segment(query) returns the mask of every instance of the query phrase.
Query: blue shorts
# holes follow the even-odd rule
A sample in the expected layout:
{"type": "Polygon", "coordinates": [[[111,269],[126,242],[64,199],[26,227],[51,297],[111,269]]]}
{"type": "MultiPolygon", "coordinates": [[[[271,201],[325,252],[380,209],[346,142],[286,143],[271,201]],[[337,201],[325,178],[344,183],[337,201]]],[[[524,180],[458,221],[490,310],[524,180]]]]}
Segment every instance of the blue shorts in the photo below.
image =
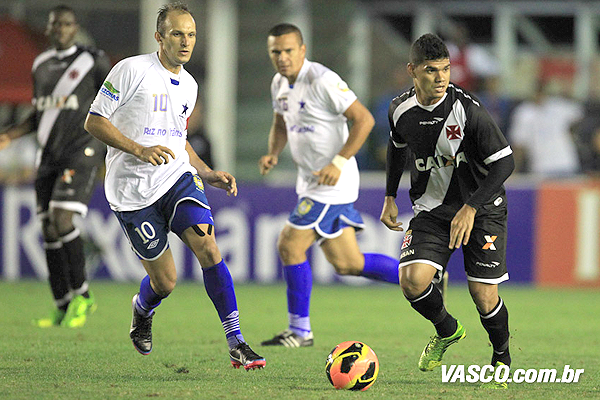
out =
{"type": "Polygon", "coordinates": [[[332,205],[321,203],[305,197],[300,199],[290,216],[287,223],[294,228],[302,230],[307,229],[313,229],[323,238],[318,241],[320,242],[325,239],[332,239],[341,235],[344,228],[348,227],[352,227],[357,231],[363,230],[365,226],[359,212],[353,208],[353,203],[332,205]]]}
{"type": "Polygon", "coordinates": [[[169,191],[153,204],[140,210],[119,212],[115,213],[128,239],[133,250],[140,259],[151,261],[161,256],[168,247],[168,232],[172,231],[179,236],[188,228],[198,224],[215,224],[204,191],[204,187],[201,178],[188,172],[181,176],[169,191]]]}

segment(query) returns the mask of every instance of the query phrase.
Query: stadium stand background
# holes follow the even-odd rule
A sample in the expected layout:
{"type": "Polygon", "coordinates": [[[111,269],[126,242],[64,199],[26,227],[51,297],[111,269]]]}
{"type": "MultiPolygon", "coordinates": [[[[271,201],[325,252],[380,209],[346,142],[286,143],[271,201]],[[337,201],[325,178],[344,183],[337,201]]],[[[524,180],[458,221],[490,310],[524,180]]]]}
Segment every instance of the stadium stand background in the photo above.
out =
{"type": "MultiPolygon", "coordinates": [[[[216,167],[236,173],[242,189],[237,203],[229,203],[217,193],[208,193],[217,214],[222,210],[224,241],[234,265],[232,271],[239,280],[273,281],[280,278],[270,225],[279,225],[293,198],[294,171],[289,156],[284,155],[277,170],[266,181],[258,176],[256,161],[265,150],[271,115],[269,87],[273,71],[266,53],[266,30],[277,22],[288,21],[299,25],[305,33],[310,57],[338,71],[366,104],[388,91],[395,68],[405,63],[409,43],[425,31],[433,31],[448,39],[457,25],[465,25],[472,41],[497,58],[500,93],[517,103],[529,97],[540,78],[556,81],[557,90],[581,102],[600,99],[600,60],[598,56],[600,1],[399,1],[297,0],[188,0],[197,20],[199,41],[188,68],[199,82],[205,112],[204,121],[212,145],[216,167]],[[281,197],[282,210],[268,205],[264,200],[281,197]],[[246,221],[240,227],[235,221],[246,221]]],[[[524,283],[600,285],[600,186],[597,180],[581,177],[567,181],[546,181],[530,175],[516,175],[509,180],[514,246],[510,269],[515,272],[515,281],[524,283]]],[[[47,0],[7,0],[0,5],[0,126],[18,119],[29,105],[28,84],[32,57],[46,47],[43,31],[49,9],[62,2],[47,0]],[[16,40],[5,32],[11,26],[21,40],[16,40]]],[[[154,44],[146,40],[154,32],[155,12],[163,1],[149,0],[67,1],[76,11],[84,31],[81,40],[106,50],[114,62],[130,55],[154,50],[154,44]]],[[[43,277],[42,259],[35,249],[37,238],[31,189],[26,181],[20,185],[8,184],[0,188],[2,198],[0,276],[7,280],[30,276],[43,277]]],[[[138,271],[130,272],[118,262],[136,263],[120,231],[111,236],[114,242],[104,241],[93,229],[115,229],[100,187],[94,201],[96,211],[85,222],[90,240],[89,253],[96,276],[117,279],[137,278],[138,271]]],[[[382,230],[377,220],[385,180],[380,170],[361,173],[363,210],[368,213],[370,234],[361,243],[366,250],[385,252],[396,257],[398,237],[382,230]]],[[[184,277],[197,279],[191,259],[182,272],[184,277]]],[[[324,270],[317,278],[326,283],[338,280],[324,270]]],[[[25,168],[29,160],[18,151],[18,160],[25,168]]],[[[411,210],[403,210],[407,219],[411,210]]],[[[323,260],[314,263],[323,266],[323,260]]]]}

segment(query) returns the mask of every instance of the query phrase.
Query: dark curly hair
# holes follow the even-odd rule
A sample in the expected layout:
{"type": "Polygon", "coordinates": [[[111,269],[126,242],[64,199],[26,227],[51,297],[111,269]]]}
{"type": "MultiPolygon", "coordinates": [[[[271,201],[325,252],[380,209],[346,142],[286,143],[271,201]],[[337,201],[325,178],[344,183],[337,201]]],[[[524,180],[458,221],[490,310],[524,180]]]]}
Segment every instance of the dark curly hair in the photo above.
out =
{"type": "Polygon", "coordinates": [[[428,32],[420,37],[412,44],[409,55],[409,62],[415,65],[419,65],[426,61],[439,60],[449,58],[449,52],[447,47],[444,43],[441,38],[436,35],[428,32]]]}

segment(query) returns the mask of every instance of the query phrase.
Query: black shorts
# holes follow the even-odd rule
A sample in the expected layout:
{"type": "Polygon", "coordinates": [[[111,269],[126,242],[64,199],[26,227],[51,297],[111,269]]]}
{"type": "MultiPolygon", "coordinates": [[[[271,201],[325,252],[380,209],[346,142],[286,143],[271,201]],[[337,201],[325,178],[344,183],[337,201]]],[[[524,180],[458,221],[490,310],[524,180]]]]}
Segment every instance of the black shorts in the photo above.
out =
{"type": "MultiPolygon", "coordinates": [[[[462,246],[464,258],[464,266],[468,280],[492,284],[498,284],[508,279],[506,260],[507,212],[505,202],[497,206],[492,204],[481,207],[476,216],[468,244],[462,246]]],[[[442,276],[453,250],[448,248],[449,242],[450,222],[436,217],[427,212],[421,212],[411,220],[402,243],[399,268],[416,262],[432,265],[440,272],[436,275],[437,279],[442,276]]]]}
{"type": "Polygon", "coordinates": [[[38,168],[35,185],[38,215],[44,216],[52,208],[58,208],[73,211],[85,216],[88,209],[88,204],[92,195],[97,173],[104,159],[105,152],[90,147],[86,148],[59,166],[43,163],[38,168]]]}

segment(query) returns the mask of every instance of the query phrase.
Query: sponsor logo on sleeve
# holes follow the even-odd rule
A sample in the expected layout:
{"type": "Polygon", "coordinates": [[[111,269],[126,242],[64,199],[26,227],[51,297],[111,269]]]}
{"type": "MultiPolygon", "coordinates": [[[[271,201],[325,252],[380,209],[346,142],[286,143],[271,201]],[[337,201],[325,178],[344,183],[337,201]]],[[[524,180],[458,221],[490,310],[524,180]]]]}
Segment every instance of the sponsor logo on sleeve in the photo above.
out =
{"type": "Polygon", "coordinates": [[[102,94],[114,101],[118,101],[119,99],[119,95],[120,91],[115,88],[110,81],[105,81],[100,91],[102,94]]]}
{"type": "Polygon", "coordinates": [[[350,90],[346,82],[342,81],[340,81],[337,86],[340,91],[345,92],[349,91],[350,90]]]}

